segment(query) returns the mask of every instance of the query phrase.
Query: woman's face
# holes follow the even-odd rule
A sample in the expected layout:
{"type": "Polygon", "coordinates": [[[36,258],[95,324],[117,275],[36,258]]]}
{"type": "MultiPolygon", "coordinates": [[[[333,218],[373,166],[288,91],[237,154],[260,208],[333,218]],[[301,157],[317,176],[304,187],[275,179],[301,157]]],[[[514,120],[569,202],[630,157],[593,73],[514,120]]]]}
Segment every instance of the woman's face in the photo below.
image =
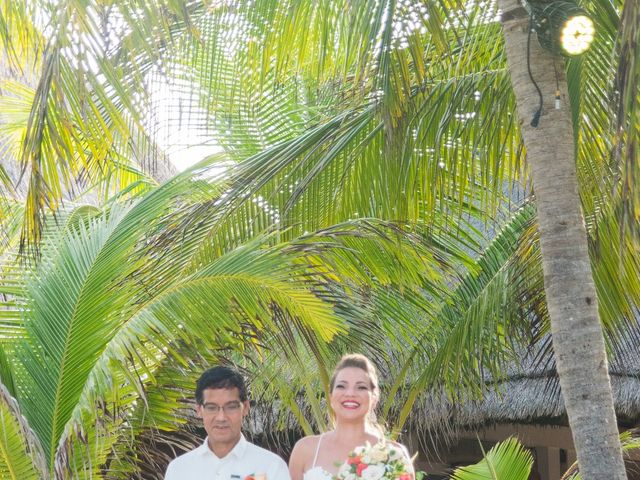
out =
{"type": "Polygon", "coordinates": [[[330,403],[337,420],[354,420],[365,419],[368,414],[374,409],[377,401],[377,397],[374,393],[369,375],[364,370],[354,367],[346,367],[339,371],[336,376],[333,389],[330,395],[330,403]]]}

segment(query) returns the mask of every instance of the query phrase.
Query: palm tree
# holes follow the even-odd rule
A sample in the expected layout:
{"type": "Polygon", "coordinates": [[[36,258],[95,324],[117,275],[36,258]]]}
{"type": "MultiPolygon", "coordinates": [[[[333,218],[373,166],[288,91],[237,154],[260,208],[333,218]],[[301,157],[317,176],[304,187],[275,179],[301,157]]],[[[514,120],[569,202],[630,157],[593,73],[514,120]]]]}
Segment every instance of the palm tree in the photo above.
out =
{"type": "MultiPolygon", "coordinates": [[[[187,267],[194,271],[202,264],[251,239],[269,227],[278,229],[278,240],[287,240],[357,219],[392,220],[408,232],[447,231],[466,211],[485,218],[499,210],[505,183],[522,179],[522,135],[514,114],[515,102],[504,52],[504,38],[495,18],[495,6],[488,2],[458,8],[458,2],[440,1],[435,5],[409,1],[277,2],[264,0],[255,2],[214,1],[207,9],[188,3],[180,10],[173,1],[159,7],[149,1],[150,22],[140,22],[125,4],[118,11],[132,26],[111,57],[95,51],[110,88],[96,81],[88,82],[97,93],[94,112],[109,112],[108,119],[97,123],[122,127],[136,110],[130,96],[137,82],[168,51],[174,76],[189,72],[187,80],[200,86],[201,105],[209,112],[215,138],[229,153],[233,169],[223,202],[216,196],[187,205],[168,220],[165,235],[199,235],[187,267]],[[132,75],[124,75],[120,65],[134,66],[132,75]]],[[[583,61],[569,65],[572,109],[578,141],[577,150],[582,199],[591,236],[599,235],[596,226],[621,195],[617,174],[605,160],[618,139],[624,141],[619,151],[633,152],[633,135],[611,130],[608,120],[607,82],[613,82],[616,66],[610,64],[622,2],[615,8],[603,0],[591,6],[600,28],[600,45],[583,61]]],[[[34,186],[54,185],[56,179],[37,175],[42,151],[74,151],[64,137],[48,137],[37,134],[48,127],[46,111],[67,111],[55,87],[66,93],[72,106],[84,97],[73,95],[76,75],[59,76],[73,69],[61,53],[72,34],[72,29],[58,29],[43,61],[43,72],[22,158],[32,158],[34,186]]],[[[619,124],[633,133],[634,90],[628,88],[619,124]]],[[[69,2],[63,18],[91,21],[92,15],[69,2]]],[[[634,38],[630,19],[623,26],[627,46],[634,38]]],[[[3,11],[3,18],[19,18],[19,8],[3,11]]],[[[34,200],[27,209],[31,219],[42,203],[34,200]]],[[[38,222],[32,219],[26,232],[38,232],[38,222]]],[[[531,159],[533,147],[524,135],[525,147],[531,159]]],[[[582,264],[588,266],[587,249],[582,247],[582,264]]],[[[469,368],[464,375],[478,376],[478,368],[469,368]]],[[[635,74],[629,74],[625,85],[633,85],[635,74]]],[[[596,298],[590,293],[576,298],[596,298]]],[[[82,72],[93,80],[93,71],[82,72]]],[[[130,138],[122,128],[118,135],[130,138]]],[[[592,299],[592,314],[598,310],[592,299]]],[[[79,138],[91,137],[83,131],[79,138]]]]}
{"type": "MultiPolygon", "coordinates": [[[[576,177],[574,129],[572,123],[568,88],[563,66],[553,54],[543,51],[539,45],[530,45],[529,15],[508,15],[522,6],[518,3],[504,0],[499,4],[509,19],[504,22],[505,44],[507,60],[515,95],[524,143],[527,149],[527,159],[532,175],[538,213],[543,268],[545,273],[545,292],[551,325],[554,352],[563,396],[580,465],[585,478],[626,478],[612,397],[604,339],[599,318],[596,290],[591,269],[587,239],[576,177]],[[536,75],[542,98],[546,98],[541,117],[530,120],[537,104],[536,91],[527,75],[528,68],[536,75]],[[553,108],[554,94],[557,89],[565,103],[564,108],[553,108]]],[[[578,77],[580,72],[572,71],[578,77]]]]}

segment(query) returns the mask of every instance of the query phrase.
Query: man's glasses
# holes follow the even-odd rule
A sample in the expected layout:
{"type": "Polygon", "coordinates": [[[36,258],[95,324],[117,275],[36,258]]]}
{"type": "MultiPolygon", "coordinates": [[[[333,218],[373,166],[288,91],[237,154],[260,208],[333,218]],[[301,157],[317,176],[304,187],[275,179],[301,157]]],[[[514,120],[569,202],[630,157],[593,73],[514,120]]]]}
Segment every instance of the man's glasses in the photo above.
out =
{"type": "Polygon", "coordinates": [[[242,403],[235,401],[237,402],[231,402],[226,404],[222,406],[212,403],[206,403],[202,405],[203,410],[207,413],[212,414],[217,414],[222,410],[224,414],[228,415],[237,413],[242,407],[242,403]]]}

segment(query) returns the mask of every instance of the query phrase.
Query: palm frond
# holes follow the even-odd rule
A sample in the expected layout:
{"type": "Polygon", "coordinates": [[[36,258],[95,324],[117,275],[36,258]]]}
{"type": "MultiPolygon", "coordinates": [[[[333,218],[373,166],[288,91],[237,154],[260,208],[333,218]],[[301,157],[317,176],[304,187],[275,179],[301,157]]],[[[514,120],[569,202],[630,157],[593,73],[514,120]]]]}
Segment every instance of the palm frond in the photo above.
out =
{"type": "Polygon", "coordinates": [[[15,397],[16,393],[16,389],[12,367],[9,361],[2,345],[0,345],[0,383],[6,390],[6,394],[15,397]]]}
{"type": "MultiPolygon", "coordinates": [[[[358,217],[376,217],[407,220],[434,217],[434,212],[465,211],[476,198],[496,209],[495,192],[502,192],[502,182],[517,175],[520,147],[516,129],[507,113],[514,108],[500,48],[499,24],[487,22],[492,8],[486,6],[469,16],[442,1],[427,14],[417,5],[397,2],[319,3],[304,7],[262,1],[248,7],[241,2],[228,2],[203,16],[202,41],[184,46],[184,66],[195,69],[195,79],[207,94],[201,103],[210,116],[212,134],[240,164],[228,201],[240,205],[237,215],[253,223],[244,230],[257,231],[271,224],[294,228],[292,236],[358,217]],[[450,34],[460,46],[447,51],[442,27],[447,13],[460,16],[459,31],[450,34]],[[417,15],[411,35],[400,25],[417,15]],[[376,45],[352,55],[366,41],[376,45]],[[332,42],[315,41],[325,34],[335,36],[332,42]],[[285,37],[299,39],[284,46],[279,43],[285,37]],[[479,68],[478,58],[486,59],[487,65],[479,68]],[[390,98],[401,89],[402,100],[390,98]],[[350,12],[349,20],[341,18],[344,11],[350,12]],[[238,28],[228,32],[231,21],[238,28]],[[387,84],[389,92],[377,89],[387,84]],[[305,63],[311,57],[319,63],[305,63]],[[243,205],[251,201],[264,205],[243,205]]],[[[230,236],[230,227],[223,227],[220,236],[230,236]]]]}
{"type": "MultiPolygon", "coordinates": [[[[183,365],[188,361],[173,345],[190,345],[213,350],[221,348],[239,351],[289,347],[289,341],[274,322],[274,308],[282,309],[296,328],[321,341],[327,341],[341,326],[330,305],[311,289],[317,284],[309,274],[310,265],[300,259],[300,252],[311,254],[315,249],[295,249],[286,245],[267,246],[269,237],[248,243],[221,256],[206,255],[212,260],[186,275],[177,270],[164,272],[175,276],[152,281],[159,288],[151,290],[139,267],[148,257],[142,235],[154,229],[178,194],[195,184],[186,173],[128,208],[114,205],[107,214],[73,223],[59,240],[53,243],[26,283],[27,315],[24,340],[16,348],[15,359],[22,367],[18,389],[25,413],[42,440],[51,468],[61,472],[73,464],[99,469],[112,445],[112,441],[95,441],[86,448],[79,447],[98,434],[89,419],[95,419],[95,406],[117,390],[117,403],[122,407],[144,394],[144,383],[151,381],[160,362],[168,355],[183,365]],[[121,366],[114,375],[114,361],[121,366]]],[[[118,415],[111,426],[124,420],[118,415]]]]}
{"type": "Polygon", "coordinates": [[[47,255],[28,278],[26,286],[26,300],[25,340],[16,349],[16,357],[25,370],[19,387],[21,404],[34,429],[42,440],[44,450],[52,467],[58,443],[76,407],[80,395],[95,361],[117,330],[121,316],[127,304],[143,286],[120,291],[115,286],[138,265],[129,257],[149,219],[159,217],[182,184],[178,178],[156,194],[151,194],[133,208],[114,207],[109,214],[72,224],[61,238],[48,247],[47,255]]]}
{"type": "Polygon", "coordinates": [[[635,2],[625,2],[621,17],[621,26],[618,39],[619,58],[616,79],[616,90],[618,94],[618,102],[616,126],[617,142],[615,149],[615,155],[617,162],[622,163],[623,181],[622,186],[623,202],[623,220],[635,239],[640,238],[640,232],[637,227],[640,221],[640,195],[638,186],[640,182],[640,170],[637,165],[637,158],[640,154],[640,87],[640,54],[636,46],[640,40],[640,6],[635,2]]]}
{"type": "MultiPolygon", "coordinates": [[[[15,2],[18,6],[3,8],[3,20],[8,26],[20,21],[25,23],[25,31],[37,31],[39,24],[32,18],[52,18],[45,32],[30,36],[31,44],[20,47],[36,53],[35,68],[39,68],[37,86],[29,106],[28,120],[23,126],[22,144],[17,158],[28,179],[28,197],[23,243],[37,244],[42,231],[44,214],[47,210],[55,212],[66,193],[101,180],[109,191],[138,181],[142,174],[137,170],[157,161],[157,154],[143,123],[143,115],[148,109],[145,73],[155,66],[164,48],[162,38],[169,38],[175,34],[176,28],[191,31],[190,14],[202,8],[197,2],[187,4],[172,2],[143,2],[143,11],[149,21],[142,22],[130,15],[137,4],[97,5],[92,2],[80,5],[70,1],[53,4],[44,3],[31,18],[21,13],[26,2],[15,2]]],[[[23,37],[6,34],[3,38],[8,49],[15,47],[23,37]]],[[[33,68],[25,64],[23,68],[33,68]]]]}
{"type": "Polygon", "coordinates": [[[476,464],[456,469],[453,473],[452,480],[527,480],[533,464],[533,458],[530,452],[523,447],[515,438],[510,438],[494,446],[485,456],[482,461],[476,464]]]}
{"type": "MultiPolygon", "coordinates": [[[[258,395],[258,406],[260,431],[302,428],[307,432],[325,431],[328,424],[325,399],[327,394],[329,372],[339,357],[346,352],[356,351],[368,354],[383,373],[383,378],[396,378],[398,361],[406,347],[424,341],[421,334],[429,323],[431,303],[425,297],[441,295],[455,267],[468,260],[458,244],[441,232],[437,233],[414,225],[398,225],[366,218],[329,228],[293,241],[292,248],[306,250],[305,263],[318,266],[318,271],[339,291],[330,298],[332,304],[345,295],[348,302],[338,303],[337,313],[348,329],[344,334],[335,337],[326,349],[320,344],[310,345],[308,336],[298,337],[292,332],[295,347],[284,350],[272,350],[251,369],[253,392],[258,395]]],[[[383,412],[383,421],[394,421],[383,412]]],[[[390,394],[388,398],[391,404],[396,395],[390,394]]]]}
{"type": "MultiPolygon", "coordinates": [[[[517,345],[531,335],[531,326],[525,325],[529,317],[527,301],[534,305],[539,301],[535,297],[527,299],[529,283],[540,279],[540,274],[514,275],[519,266],[513,263],[514,251],[519,243],[529,246],[523,240],[523,235],[530,227],[534,217],[534,207],[529,205],[517,213],[509,224],[503,228],[477,262],[476,266],[455,290],[451,298],[445,301],[437,315],[438,326],[433,324],[428,328],[433,341],[415,348],[424,348],[429,360],[411,387],[400,413],[400,426],[404,423],[419,393],[424,392],[428,387],[443,386],[450,395],[458,395],[465,391],[480,395],[486,374],[496,380],[503,374],[506,364],[514,358],[517,345]]],[[[540,269],[539,262],[528,262],[530,266],[540,269]]]]}
{"type": "Polygon", "coordinates": [[[16,480],[21,479],[47,479],[48,475],[45,462],[39,444],[39,440],[30,429],[28,424],[22,416],[15,400],[6,389],[4,385],[0,384],[0,422],[2,434],[0,438],[0,476],[4,479],[16,480]]]}

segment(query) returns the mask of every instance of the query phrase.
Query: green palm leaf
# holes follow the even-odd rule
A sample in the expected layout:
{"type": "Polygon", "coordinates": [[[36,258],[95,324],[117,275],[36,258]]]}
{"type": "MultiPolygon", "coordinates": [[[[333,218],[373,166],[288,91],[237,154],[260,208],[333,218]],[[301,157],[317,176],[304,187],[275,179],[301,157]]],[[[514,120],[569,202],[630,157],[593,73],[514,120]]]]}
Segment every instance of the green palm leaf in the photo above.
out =
{"type": "Polygon", "coordinates": [[[533,458],[530,452],[522,447],[522,446],[514,437],[507,440],[499,443],[490,450],[485,456],[482,461],[476,464],[456,469],[453,473],[452,480],[527,480],[533,464],[533,458]]]}
{"type": "Polygon", "coordinates": [[[16,347],[16,357],[25,370],[20,390],[20,398],[25,414],[42,441],[44,451],[52,466],[59,441],[76,407],[94,363],[118,329],[122,319],[121,315],[142,287],[118,290],[117,286],[138,264],[130,257],[141,233],[148,225],[148,219],[157,218],[182,185],[178,180],[132,207],[113,208],[109,214],[71,225],[62,238],[52,244],[26,285],[26,303],[25,341],[16,347]]]}
{"type": "Polygon", "coordinates": [[[39,242],[46,210],[55,213],[66,193],[81,189],[87,184],[102,183],[107,192],[137,182],[144,176],[140,171],[154,164],[158,158],[143,121],[143,115],[149,111],[149,101],[145,86],[145,74],[156,65],[163,49],[161,38],[171,37],[176,29],[191,31],[190,12],[201,9],[199,3],[165,2],[122,3],[117,6],[76,2],[40,3],[34,8],[30,2],[2,2],[0,17],[3,44],[6,49],[15,53],[13,57],[18,67],[26,70],[26,78],[37,77],[36,86],[28,102],[27,119],[22,126],[23,131],[17,157],[28,186],[23,241],[31,244],[39,242]],[[54,18],[43,34],[37,19],[54,18]],[[141,22],[132,13],[140,7],[149,20],[141,22]],[[33,76],[32,68],[39,72],[33,76]]]}
{"type": "Polygon", "coordinates": [[[182,201],[198,192],[188,173],[130,206],[124,207],[115,205],[105,214],[69,224],[64,234],[47,245],[41,262],[29,276],[25,288],[27,318],[24,323],[24,338],[15,348],[12,358],[20,367],[18,389],[25,414],[42,441],[51,468],[61,472],[73,465],[84,470],[97,472],[118,437],[107,434],[127,419],[121,415],[104,415],[104,405],[114,401],[124,413],[135,399],[144,395],[145,385],[154,381],[155,372],[167,356],[184,365],[189,361],[181,352],[182,348],[227,349],[231,351],[262,350],[267,345],[284,350],[290,346],[288,337],[278,334],[279,326],[273,320],[275,307],[285,313],[295,327],[320,340],[328,340],[340,327],[330,304],[310,289],[316,284],[309,276],[311,266],[299,256],[317,252],[316,248],[292,248],[286,245],[267,246],[262,238],[221,255],[206,255],[210,260],[192,272],[182,273],[180,269],[165,271],[169,277],[146,281],[141,275],[146,270],[137,268],[148,260],[142,234],[155,229],[154,219],[159,219],[177,197],[182,201]]]}
{"type": "Polygon", "coordinates": [[[623,207],[624,221],[636,239],[640,236],[640,232],[637,227],[640,219],[640,195],[638,186],[640,182],[640,171],[637,167],[635,160],[640,149],[640,93],[640,54],[637,48],[637,44],[640,38],[640,28],[637,20],[640,13],[640,8],[636,2],[625,2],[621,16],[620,34],[617,41],[619,54],[619,58],[616,79],[616,86],[619,96],[617,100],[616,125],[617,129],[616,160],[621,163],[624,180],[622,191],[624,202],[623,207]]]}
{"type": "Polygon", "coordinates": [[[424,347],[428,357],[427,364],[413,383],[400,414],[400,426],[409,414],[418,395],[428,387],[443,386],[449,395],[460,395],[463,391],[480,396],[485,373],[495,379],[499,378],[507,362],[514,359],[514,350],[531,335],[531,327],[525,323],[531,309],[535,308],[541,299],[537,296],[528,294],[541,288],[541,281],[539,257],[531,257],[522,264],[527,265],[527,271],[515,262],[524,258],[516,253],[518,245],[530,247],[531,243],[523,242],[523,237],[531,227],[535,211],[531,204],[517,212],[510,223],[505,226],[478,260],[475,268],[466,276],[450,298],[442,304],[426,337],[435,339],[424,347]]]}
{"type": "Polygon", "coordinates": [[[21,414],[16,402],[5,389],[4,385],[0,384],[0,429],[1,433],[0,438],[0,477],[7,480],[30,479],[37,480],[47,478],[47,471],[37,437],[29,428],[21,414]]]}

